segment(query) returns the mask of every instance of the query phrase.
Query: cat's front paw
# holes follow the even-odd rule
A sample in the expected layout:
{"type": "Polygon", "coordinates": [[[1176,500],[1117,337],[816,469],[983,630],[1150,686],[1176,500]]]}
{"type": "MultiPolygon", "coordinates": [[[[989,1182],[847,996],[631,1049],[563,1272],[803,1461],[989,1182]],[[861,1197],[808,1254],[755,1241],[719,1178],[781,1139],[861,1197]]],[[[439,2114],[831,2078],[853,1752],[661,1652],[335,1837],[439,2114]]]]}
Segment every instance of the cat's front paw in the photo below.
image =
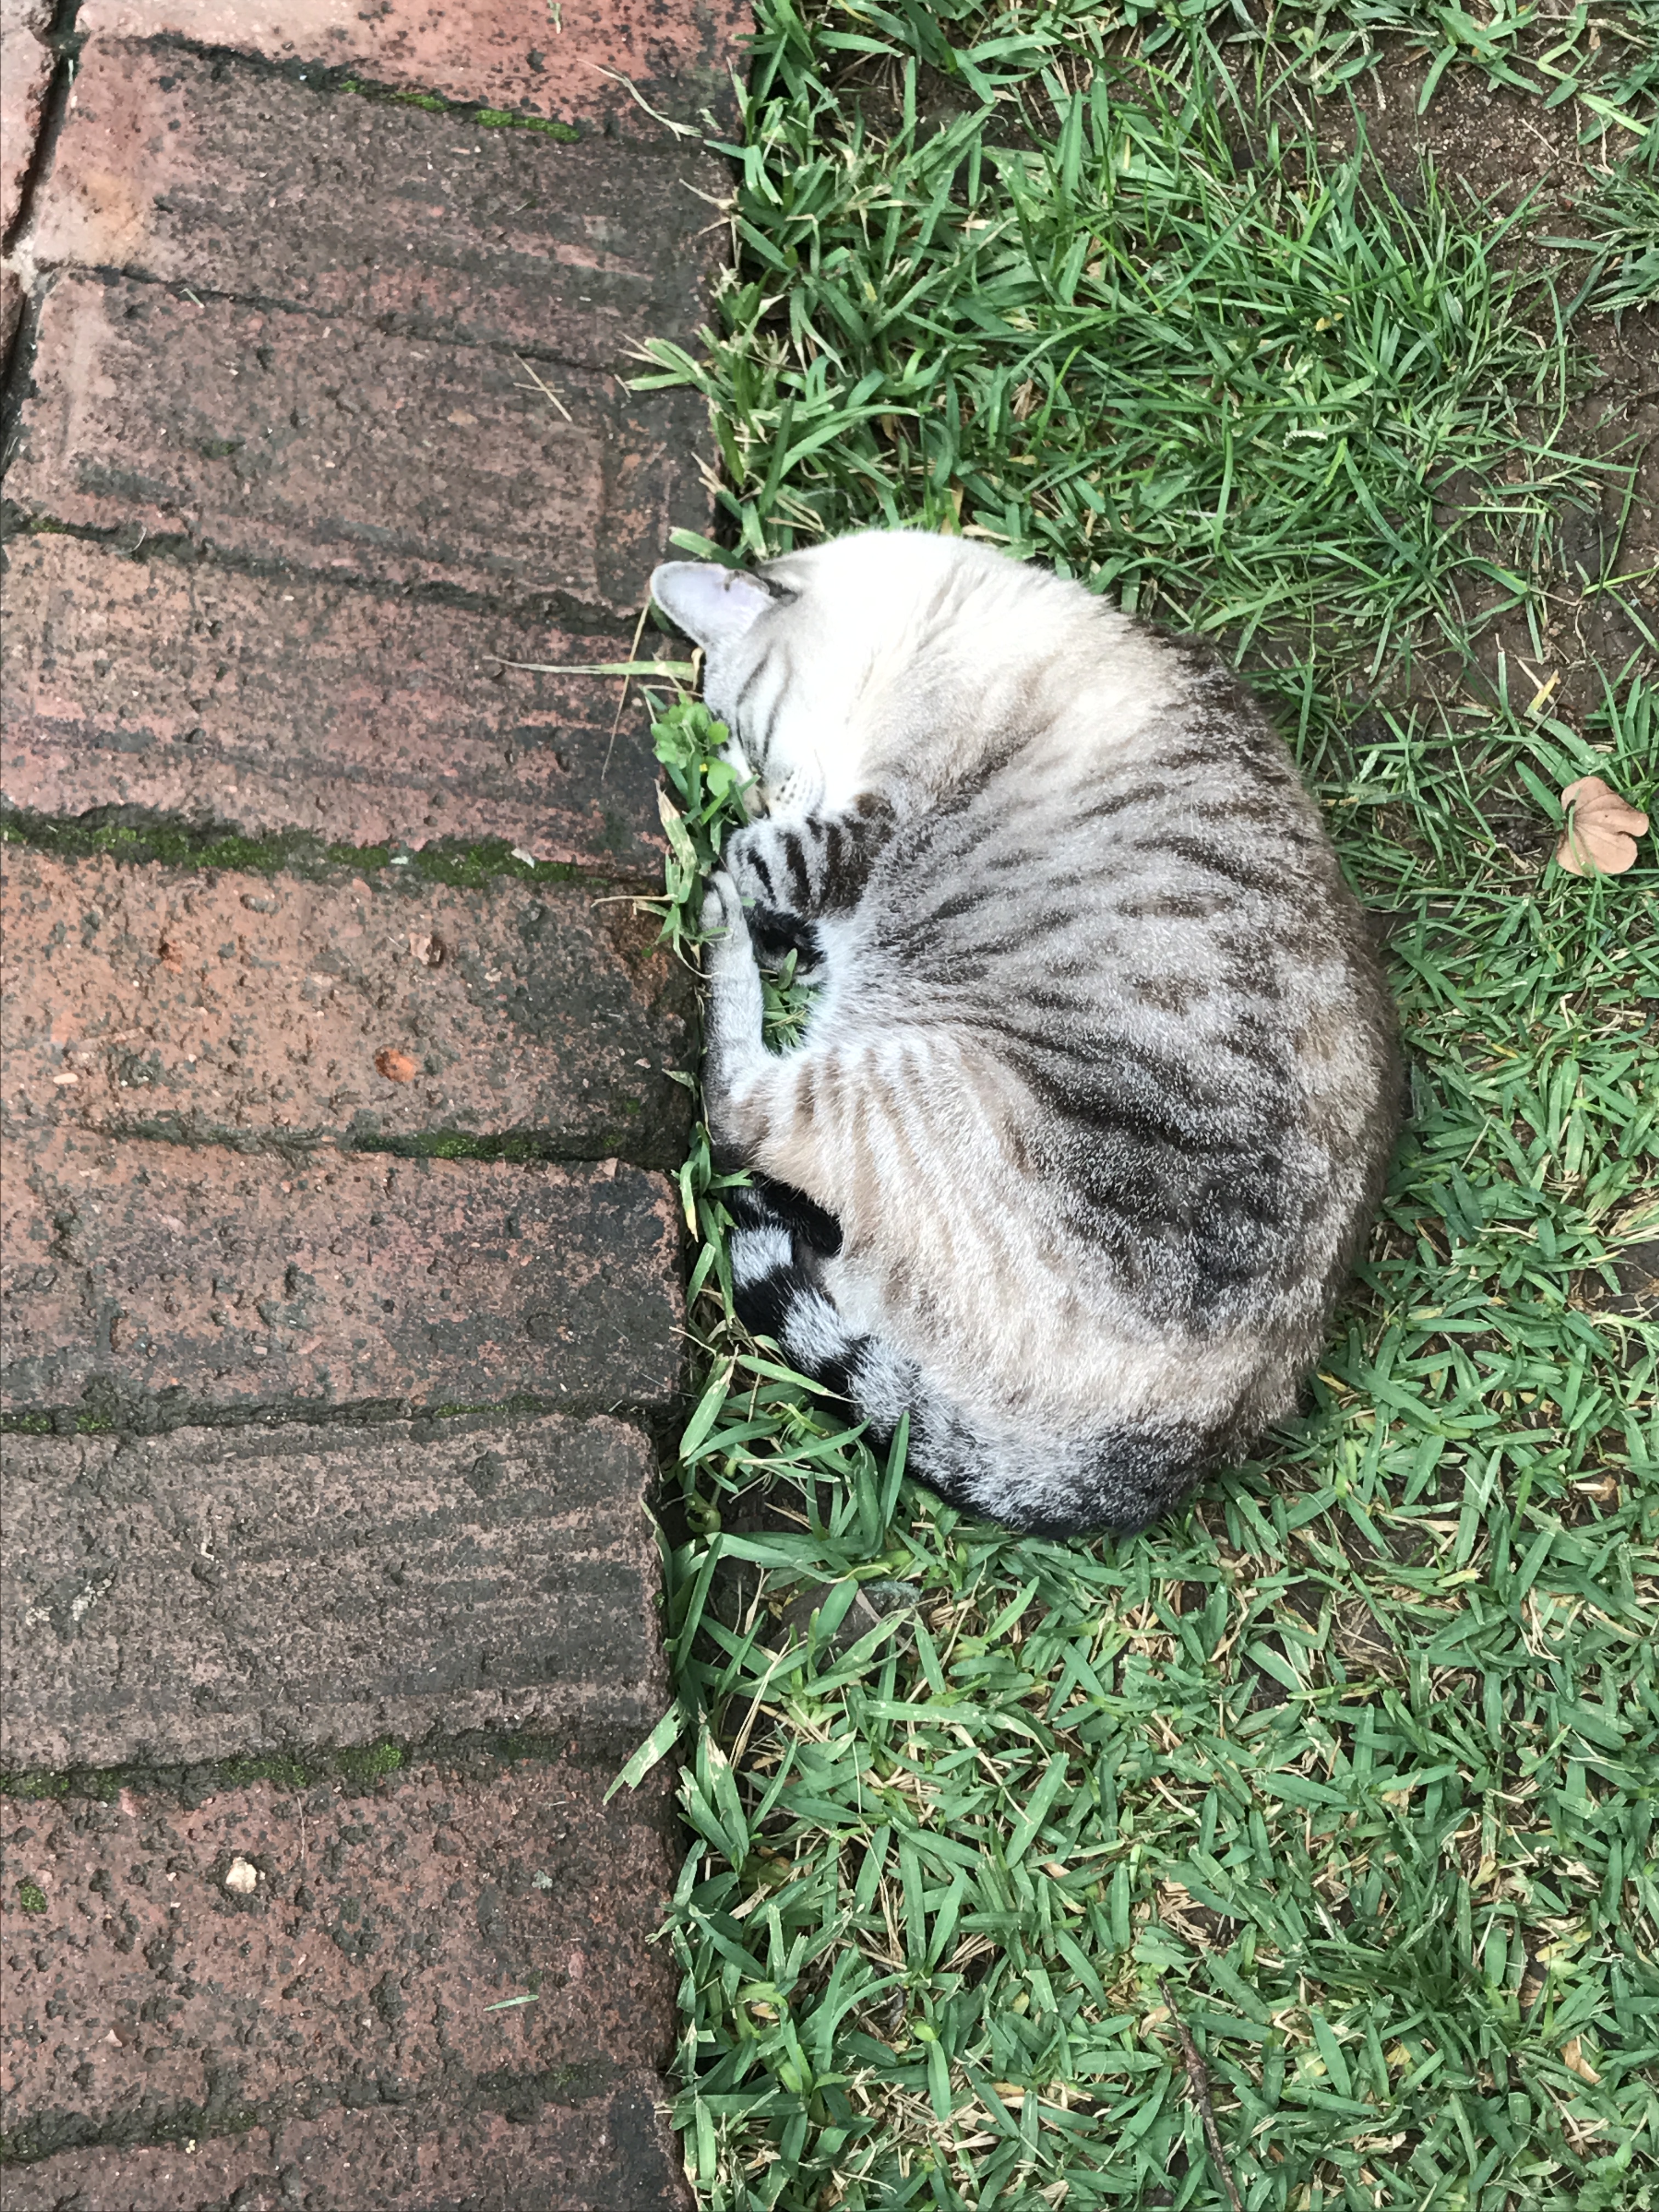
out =
{"type": "Polygon", "coordinates": [[[700,918],[700,930],[704,938],[741,937],[746,940],[749,933],[742,898],[731,875],[723,867],[710,878],[706,887],[700,918]]]}
{"type": "Polygon", "coordinates": [[[747,918],[757,958],[763,969],[781,970],[793,953],[795,959],[794,975],[802,981],[814,979],[823,964],[823,948],[815,926],[799,916],[757,906],[747,918]]]}
{"type": "Polygon", "coordinates": [[[732,832],[726,840],[721,856],[723,867],[750,904],[775,907],[780,903],[773,890],[774,872],[767,856],[777,840],[770,824],[762,822],[732,832]]]}

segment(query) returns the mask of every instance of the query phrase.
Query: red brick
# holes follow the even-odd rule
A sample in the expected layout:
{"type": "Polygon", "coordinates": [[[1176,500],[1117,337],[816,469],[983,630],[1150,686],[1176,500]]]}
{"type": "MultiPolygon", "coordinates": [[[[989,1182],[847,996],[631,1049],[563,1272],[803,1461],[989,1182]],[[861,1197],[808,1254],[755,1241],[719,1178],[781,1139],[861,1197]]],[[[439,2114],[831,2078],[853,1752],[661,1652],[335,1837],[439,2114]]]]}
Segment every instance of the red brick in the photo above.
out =
{"type": "Polygon", "coordinates": [[[575,2106],[544,2107],[533,2120],[509,2122],[493,2111],[400,2106],[359,2112],[339,2111],[186,2148],[175,2144],[124,2150],[70,2151],[8,2173],[6,2212],[225,2212],[228,2201],[242,2212],[689,2212],[691,2198],[654,2078],[626,2076],[619,2087],[575,2106]]]}
{"type": "MultiPolygon", "coordinates": [[[[55,60],[45,40],[52,14],[50,0],[0,0],[0,234],[9,236],[20,210],[23,182],[33,152],[55,60]]],[[[9,316],[5,336],[9,340],[10,323],[9,316]]]]}
{"type": "Polygon", "coordinates": [[[659,1720],[669,1698],[656,1618],[656,1547],[641,1502],[654,1470],[641,1433],[608,1418],[580,1423],[554,1416],[504,1429],[477,1416],[425,1425],[183,1431],[154,1438],[15,1437],[7,1443],[3,1759],[12,1771],[185,1764],[245,1753],[422,1738],[435,1727],[576,1733],[590,1753],[603,1744],[623,1758],[659,1720]]]}
{"type": "Polygon", "coordinates": [[[615,79],[630,78],[649,106],[682,123],[696,123],[701,108],[712,105],[724,130],[736,119],[731,72],[746,67],[739,41],[753,27],[750,8],[740,0],[705,0],[664,7],[660,0],[565,0],[556,18],[544,0],[477,0],[459,11],[447,0],[394,0],[394,4],[368,8],[356,0],[82,0],[78,25],[95,36],[179,36],[211,48],[236,48],[286,64],[349,64],[378,84],[436,93],[451,100],[597,125],[632,137],[669,137],[615,79]]]}
{"type": "Polygon", "coordinates": [[[636,374],[631,349],[656,330],[690,333],[708,313],[708,283],[721,243],[708,206],[730,190],[723,164],[699,149],[559,146],[531,132],[498,131],[345,94],[324,97],[289,80],[190,54],[93,40],[86,50],[33,240],[38,263],[109,269],[434,336],[501,344],[591,369],[636,374]]]}
{"type": "MultiPolygon", "coordinates": [[[[188,1806],[161,1795],[124,1790],[114,1802],[7,1800],[0,1808],[9,1875],[1,1920],[9,1991],[3,2036],[8,2131],[24,2151],[184,2136],[236,2181],[297,2168],[301,2203],[340,2208],[478,2203],[643,2207],[680,2203],[664,2137],[646,2116],[672,2044],[672,1961],[650,1942],[675,1872],[659,1791],[604,1799],[606,1771],[571,1760],[427,1764],[356,1795],[336,1784],[301,1790],[261,1782],[188,1806]],[[251,2123],[279,2139],[233,2148],[211,2139],[251,2123]],[[381,2106],[386,2132],[349,2124],[341,2107],[381,2106]],[[45,1911],[24,1912],[16,1882],[38,1884],[45,1911]],[[521,2151],[498,2123],[509,2115],[528,2123],[521,2151]],[[225,1880],[239,1858],[256,1878],[245,1893],[225,1880]]],[[[177,2148],[137,2168],[161,2206],[215,2202],[163,2180],[177,2148]]],[[[146,2200],[102,2198],[109,2212],[146,2200]]]]}
{"type": "Polygon", "coordinates": [[[411,341],[352,320],[174,295],[155,285],[60,276],[43,301],[32,383],[7,489],[27,517],[209,544],[240,559],[392,584],[437,584],[520,599],[553,593],[617,622],[644,606],[650,569],[677,523],[703,514],[688,455],[702,404],[685,393],[634,401],[610,378],[567,367],[556,372],[564,420],[512,356],[483,346],[411,341]]]}
{"type": "Polygon", "coordinates": [[[8,1143],[3,1175],[3,1285],[10,1312],[0,1405],[15,1412],[91,1406],[126,1425],[159,1412],[171,1423],[238,1409],[483,1407],[526,1395],[572,1409],[665,1406],[679,1380],[679,1205],[665,1177],[628,1168],[389,1158],[322,1150],[294,1162],[160,1143],[118,1142],[61,1128],[8,1143]]]}
{"type": "Polygon", "coordinates": [[[56,815],[129,805],[230,827],[255,838],[295,830],[356,846],[501,838],[544,860],[580,865],[654,888],[660,881],[662,842],[654,796],[655,771],[636,702],[613,736],[620,683],[543,676],[504,665],[510,661],[563,665],[611,659],[626,652],[626,638],[571,636],[527,617],[413,601],[309,578],[252,576],[213,564],[127,559],[108,548],[54,535],[10,542],[3,655],[4,793],[11,805],[56,815]]]}
{"type": "Polygon", "coordinates": [[[392,867],[348,882],[55,859],[12,842],[0,864],[0,923],[5,950],[3,1110],[18,1125],[68,1119],[95,1129],[219,1140],[255,1135],[386,1145],[431,1131],[529,1135],[556,1155],[678,1167],[689,1131],[689,1095],[667,1073],[692,1055],[688,996],[675,965],[655,945],[656,922],[581,885],[498,881],[481,891],[423,884],[392,867]],[[407,1081],[389,1080],[376,1062],[398,1050],[417,1072],[407,1081]]]}

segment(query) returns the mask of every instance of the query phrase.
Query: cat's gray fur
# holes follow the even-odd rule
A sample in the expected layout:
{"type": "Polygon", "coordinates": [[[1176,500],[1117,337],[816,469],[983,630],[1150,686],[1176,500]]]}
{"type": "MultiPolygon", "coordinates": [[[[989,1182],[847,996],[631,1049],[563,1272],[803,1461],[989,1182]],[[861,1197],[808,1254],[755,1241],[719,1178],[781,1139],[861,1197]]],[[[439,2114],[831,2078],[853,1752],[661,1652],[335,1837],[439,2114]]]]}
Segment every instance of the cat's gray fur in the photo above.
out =
{"type": "Polygon", "coordinates": [[[707,1108],[716,1146],[757,1176],[735,1199],[732,1260],[740,1313],[804,1370],[844,1391],[878,1437],[910,1413],[909,1468],[948,1498],[1025,1531],[1140,1528],[1292,1406],[1378,1198],[1397,1121],[1393,1014],[1357,907],[1291,762],[1250,694],[1217,661],[1139,627],[1079,586],[959,538],[872,532],[768,562],[756,579],[695,563],[666,563],[652,580],[655,599],[707,651],[705,689],[767,811],[731,841],[708,897],[707,1108]],[[804,946],[820,986],[801,1043],[781,1055],[765,1048],[756,942],[804,946]]]}

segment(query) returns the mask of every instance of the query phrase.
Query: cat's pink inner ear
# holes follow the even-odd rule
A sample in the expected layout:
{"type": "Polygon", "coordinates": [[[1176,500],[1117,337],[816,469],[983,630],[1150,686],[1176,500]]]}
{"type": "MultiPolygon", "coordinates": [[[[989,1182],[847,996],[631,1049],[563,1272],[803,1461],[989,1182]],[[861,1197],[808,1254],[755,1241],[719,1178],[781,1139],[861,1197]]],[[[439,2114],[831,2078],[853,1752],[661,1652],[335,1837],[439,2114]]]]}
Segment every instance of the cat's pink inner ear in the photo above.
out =
{"type": "Polygon", "coordinates": [[[653,572],[650,586],[652,599],[688,635],[706,648],[718,647],[739,639],[773,603],[768,592],[742,573],[716,565],[691,562],[667,562],[653,572]]]}

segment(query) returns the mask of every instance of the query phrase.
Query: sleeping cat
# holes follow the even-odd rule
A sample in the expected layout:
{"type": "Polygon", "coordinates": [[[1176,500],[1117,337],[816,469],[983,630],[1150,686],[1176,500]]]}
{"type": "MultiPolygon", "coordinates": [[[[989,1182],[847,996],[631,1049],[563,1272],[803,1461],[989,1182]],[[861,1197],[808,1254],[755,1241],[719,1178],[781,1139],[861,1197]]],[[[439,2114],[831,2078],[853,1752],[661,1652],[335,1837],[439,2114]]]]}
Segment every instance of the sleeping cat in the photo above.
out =
{"type": "Polygon", "coordinates": [[[705,692],[765,813],[730,839],[708,897],[706,1106],[718,1158],[752,1170],[752,1187],[729,1193],[737,1310],[803,1371],[848,1396],[877,1440],[910,1414],[908,1470],[951,1500],[1022,1531],[1054,1534],[1143,1528],[1293,1405],[1379,1196],[1398,1117],[1393,1015],[1358,911],[1291,761],[1249,692],[1207,655],[1139,628],[1081,586],[961,538],[897,531],[856,535],[768,562],[757,575],[683,562],[656,569],[653,598],[706,652],[705,692]],[[793,942],[820,988],[799,1047],[779,1055],[765,1048],[757,945],[770,958],[793,942]]]}

